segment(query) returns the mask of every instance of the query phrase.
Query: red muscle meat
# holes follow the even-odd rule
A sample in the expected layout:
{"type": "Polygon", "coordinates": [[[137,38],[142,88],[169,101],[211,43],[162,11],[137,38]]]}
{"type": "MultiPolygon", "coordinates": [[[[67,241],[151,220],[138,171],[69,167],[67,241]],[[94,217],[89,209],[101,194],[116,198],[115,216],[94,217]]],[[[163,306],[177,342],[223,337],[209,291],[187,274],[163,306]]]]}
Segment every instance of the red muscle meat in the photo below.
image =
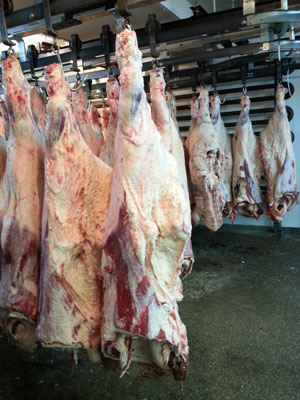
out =
{"type": "Polygon", "coordinates": [[[45,74],[48,91],[50,97],[47,108],[48,120],[46,134],[47,141],[45,163],[45,196],[43,214],[42,257],[39,314],[37,333],[39,340],[46,346],[69,348],[81,348],[97,352],[100,340],[100,328],[101,316],[100,309],[101,289],[101,257],[111,182],[111,169],[90,151],[81,134],[71,107],[69,86],[63,76],[62,67],[58,64],[53,64],[45,68],[45,74]]]}
{"type": "Polygon", "coordinates": [[[17,335],[26,330],[21,322],[30,327],[37,317],[39,282],[41,224],[44,183],[44,139],[35,122],[31,111],[30,100],[30,87],[23,75],[19,62],[14,55],[10,55],[7,59],[2,61],[2,70],[4,81],[4,89],[11,127],[8,142],[6,167],[3,182],[3,197],[1,198],[0,215],[2,222],[1,242],[2,260],[0,275],[0,307],[8,313],[8,328],[15,339],[19,339],[19,345],[24,345],[22,337],[17,335]],[[10,330],[15,322],[15,328],[10,330]]]}
{"type": "Polygon", "coordinates": [[[267,213],[274,222],[281,222],[284,215],[298,203],[298,196],[296,178],[296,164],[291,135],[285,104],[285,90],[282,85],[278,85],[276,91],[276,104],[274,113],[269,122],[267,128],[260,134],[261,153],[267,184],[267,213]]]}
{"type": "Polygon", "coordinates": [[[249,115],[250,105],[250,101],[249,97],[245,95],[241,97],[241,112],[235,130],[233,141],[233,168],[232,187],[234,199],[234,207],[236,212],[243,216],[258,219],[263,212],[261,207],[262,199],[259,183],[261,178],[262,170],[262,165],[259,152],[258,138],[254,135],[249,115]]]}
{"type": "Polygon", "coordinates": [[[176,378],[181,380],[185,377],[188,358],[188,348],[186,330],[179,316],[177,303],[182,297],[182,287],[180,276],[185,247],[191,233],[190,226],[185,226],[185,217],[188,206],[184,190],[179,181],[178,171],[175,159],[166,148],[152,119],[144,88],[142,72],[141,53],[138,48],[135,32],[126,29],[116,37],[116,54],[121,73],[120,80],[121,87],[119,105],[119,117],[116,138],[113,171],[113,179],[102,263],[104,297],[103,301],[102,348],[104,356],[119,360],[123,375],[132,360],[154,364],[164,369],[172,369],[176,378]]]}

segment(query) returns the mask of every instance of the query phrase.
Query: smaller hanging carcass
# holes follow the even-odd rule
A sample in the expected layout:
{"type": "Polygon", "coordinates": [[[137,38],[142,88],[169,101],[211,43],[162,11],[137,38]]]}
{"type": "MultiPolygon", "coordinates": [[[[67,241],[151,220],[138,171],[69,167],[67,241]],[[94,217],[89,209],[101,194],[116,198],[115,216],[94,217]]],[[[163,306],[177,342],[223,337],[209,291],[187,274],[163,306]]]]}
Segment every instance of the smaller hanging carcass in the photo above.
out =
{"type": "Polygon", "coordinates": [[[259,153],[259,145],[258,140],[253,131],[249,114],[250,110],[250,98],[246,95],[241,96],[241,112],[235,130],[233,140],[233,168],[232,187],[234,199],[234,209],[237,214],[247,217],[258,219],[263,213],[261,205],[263,201],[260,188],[260,181],[262,173],[262,165],[259,153]]]}
{"type": "Polygon", "coordinates": [[[224,168],[225,159],[218,143],[216,131],[211,121],[209,110],[209,100],[208,91],[203,88],[200,91],[198,100],[192,104],[192,122],[185,145],[188,151],[189,157],[189,170],[192,187],[192,196],[195,202],[195,210],[193,210],[193,215],[194,225],[198,215],[203,224],[213,231],[218,230],[222,224],[222,208],[221,181],[224,168]]]}
{"type": "Polygon", "coordinates": [[[225,126],[221,116],[220,107],[221,101],[219,95],[216,93],[211,96],[210,100],[211,108],[211,116],[212,122],[215,128],[221,152],[225,155],[225,164],[224,171],[222,175],[221,184],[221,191],[223,206],[222,205],[223,212],[223,216],[229,218],[233,218],[233,207],[232,184],[232,143],[231,136],[228,134],[225,126]]]}
{"type": "Polygon", "coordinates": [[[261,155],[265,172],[265,176],[267,183],[267,213],[274,222],[281,222],[284,215],[296,205],[298,201],[298,196],[296,178],[296,164],[289,124],[285,103],[285,88],[280,83],[276,90],[276,104],[273,116],[270,119],[268,125],[263,131],[260,136],[260,145],[261,155]]]}

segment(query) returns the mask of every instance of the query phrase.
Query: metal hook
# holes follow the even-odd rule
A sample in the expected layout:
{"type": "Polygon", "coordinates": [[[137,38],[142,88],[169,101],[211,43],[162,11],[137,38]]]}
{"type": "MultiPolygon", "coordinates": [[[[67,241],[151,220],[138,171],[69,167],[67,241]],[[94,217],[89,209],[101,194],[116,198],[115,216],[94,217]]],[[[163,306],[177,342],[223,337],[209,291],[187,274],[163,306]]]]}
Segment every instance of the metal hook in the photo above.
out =
{"type": "Polygon", "coordinates": [[[108,73],[109,75],[113,75],[111,66],[110,53],[112,52],[114,37],[109,25],[103,25],[102,28],[102,32],[100,38],[101,42],[103,46],[105,59],[106,68],[108,69],[108,73]]]}
{"type": "Polygon", "coordinates": [[[35,46],[33,45],[29,45],[27,51],[27,57],[29,60],[31,75],[31,76],[35,83],[35,86],[38,86],[38,78],[35,73],[36,62],[38,58],[38,52],[35,46]]]}
{"type": "Polygon", "coordinates": [[[57,32],[53,29],[51,17],[51,12],[49,0],[43,0],[44,19],[45,19],[46,30],[49,35],[56,36],[57,34],[57,32]]]}
{"type": "Polygon", "coordinates": [[[156,47],[157,43],[156,42],[156,33],[160,31],[161,27],[159,22],[156,18],[156,14],[149,14],[148,17],[145,27],[146,32],[148,33],[150,48],[150,52],[153,59],[157,59],[158,57],[158,53],[156,47]]]}
{"type": "Polygon", "coordinates": [[[127,1],[125,0],[117,0],[118,9],[119,13],[124,19],[128,19],[132,14],[131,13],[127,8],[127,1]]]}
{"type": "Polygon", "coordinates": [[[122,27],[124,30],[127,29],[131,31],[132,29],[132,27],[128,18],[122,18],[122,27]]]}
{"type": "Polygon", "coordinates": [[[243,86],[242,90],[244,95],[246,96],[247,92],[246,81],[246,77],[247,69],[246,65],[243,65],[242,68],[242,82],[243,86]]]}
{"type": "Polygon", "coordinates": [[[192,78],[192,83],[193,97],[195,98],[197,94],[197,78],[195,74],[193,74],[191,78],[192,78]]]}
{"type": "Polygon", "coordinates": [[[6,21],[4,7],[4,1],[2,0],[0,0],[0,31],[2,42],[3,43],[10,48],[16,44],[12,41],[8,39],[8,34],[6,25],[6,21]]]}
{"type": "MultiPolygon", "coordinates": [[[[71,92],[76,92],[80,90],[87,79],[88,78],[88,74],[86,74],[86,76],[82,79],[81,83],[79,79],[79,83],[77,80],[78,86],[75,88],[70,88],[71,92]]],[[[80,74],[79,75],[80,77],[80,74]]]]}

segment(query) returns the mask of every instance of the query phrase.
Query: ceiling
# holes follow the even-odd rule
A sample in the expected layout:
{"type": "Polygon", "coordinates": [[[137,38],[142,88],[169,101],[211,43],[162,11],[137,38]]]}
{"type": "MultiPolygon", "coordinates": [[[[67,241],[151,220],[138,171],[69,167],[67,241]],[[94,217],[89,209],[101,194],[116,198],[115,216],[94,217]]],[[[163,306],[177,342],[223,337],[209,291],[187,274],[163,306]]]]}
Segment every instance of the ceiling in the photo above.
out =
{"type": "MultiPolygon", "coordinates": [[[[128,0],[127,3],[132,13],[131,22],[132,26],[136,29],[144,27],[149,14],[154,13],[159,21],[163,23],[185,18],[192,16],[191,6],[201,5],[208,13],[213,12],[213,0],[167,0],[163,1],[155,0],[144,1],[138,0],[128,0]]],[[[59,31],[59,36],[67,41],[72,33],[77,33],[83,41],[91,40],[97,38],[100,34],[102,25],[108,24],[114,32],[115,30],[115,24],[114,17],[104,10],[99,10],[99,13],[87,13],[84,15],[76,16],[76,19],[80,20],[83,24],[59,31]]],[[[242,0],[215,0],[216,10],[219,11],[234,7],[242,6],[242,0]]],[[[15,10],[21,9],[41,2],[41,0],[13,0],[15,10]]]]}

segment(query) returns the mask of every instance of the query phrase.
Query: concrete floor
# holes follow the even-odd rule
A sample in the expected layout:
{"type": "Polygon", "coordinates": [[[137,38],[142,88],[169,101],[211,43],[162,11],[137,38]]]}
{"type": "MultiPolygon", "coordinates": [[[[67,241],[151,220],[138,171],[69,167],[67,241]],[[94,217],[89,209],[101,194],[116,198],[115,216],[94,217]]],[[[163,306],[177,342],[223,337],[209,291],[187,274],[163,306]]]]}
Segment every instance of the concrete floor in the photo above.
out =
{"type": "Polygon", "coordinates": [[[17,349],[7,343],[6,337],[0,337],[0,400],[20,399],[67,400],[147,400],[183,399],[216,400],[300,400],[300,234],[284,234],[280,236],[270,233],[248,230],[242,231],[225,227],[216,233],[201,229],[194,232],[193,238],[196,261],[192,275],[185,280],[184,289],[185,298],[180,307],[180,313],[187,326],[190,346],[190,364],[189,375],[184,384],[183,394],[180,390],[180,383],[174,381],[172,376],[153,377],[151,371],[135,364],[121,381],[116,371],[105,370],[82,359],[78,366],[74,367],[67,353],[39,349],[31,355],[17,349]]]}

